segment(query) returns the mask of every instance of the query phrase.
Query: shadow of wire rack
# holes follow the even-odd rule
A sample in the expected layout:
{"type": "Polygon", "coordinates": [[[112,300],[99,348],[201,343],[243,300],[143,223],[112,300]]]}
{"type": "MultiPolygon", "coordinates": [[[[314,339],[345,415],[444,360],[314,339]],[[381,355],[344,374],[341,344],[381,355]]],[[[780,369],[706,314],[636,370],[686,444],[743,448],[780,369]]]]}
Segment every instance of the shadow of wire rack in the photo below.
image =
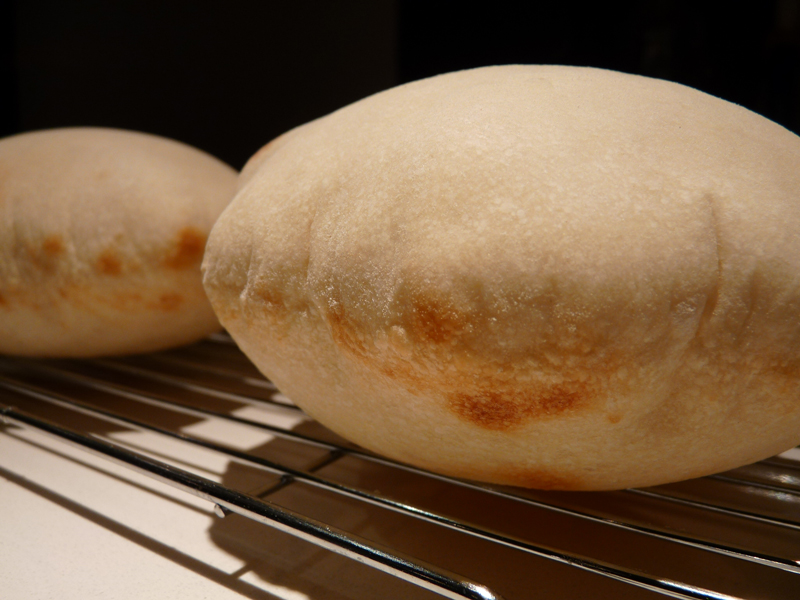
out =
{"type": "Polygon", "coordinates": [[[52,361],[0,358],[0,531],[0,577],[6,598],[69,597],[69,592],[124,597],[307,598],[495,598],[600,599],[610,598],[800,599],[800,449],[719,475],[655,488],[599,493],[558,493],[490,486],[441,477],[378,457],[352,446],[307,417],[257,372],[226,335],[221,334],[189,347],[150,355],[102,360],[52,361]]]}

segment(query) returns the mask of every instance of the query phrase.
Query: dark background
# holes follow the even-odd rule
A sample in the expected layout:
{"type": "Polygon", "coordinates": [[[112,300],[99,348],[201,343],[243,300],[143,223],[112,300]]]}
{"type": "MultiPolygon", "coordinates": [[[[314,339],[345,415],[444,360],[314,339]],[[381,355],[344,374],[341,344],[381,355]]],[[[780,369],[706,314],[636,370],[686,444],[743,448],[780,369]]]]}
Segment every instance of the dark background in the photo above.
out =
{"type": "Polygon", "coordinates": [[[595,66],[664,78],[693,86],[754,110],[800,133],[800,0],[778,0],[754,2],[692,2],[681,0],[583,4],[569,1],[476,5],[444,2],[399,0],[300,1],[284,2],[232,0],[226,3],[182,0],[2,0],[0,12],[0,136],[42,128],[78,125],[110,126],[151,132],[193,144],[240,168],[258,148],[282,132],[370,94],[407,81],[462,68],[505,63],[551,63],[595,66]]]}

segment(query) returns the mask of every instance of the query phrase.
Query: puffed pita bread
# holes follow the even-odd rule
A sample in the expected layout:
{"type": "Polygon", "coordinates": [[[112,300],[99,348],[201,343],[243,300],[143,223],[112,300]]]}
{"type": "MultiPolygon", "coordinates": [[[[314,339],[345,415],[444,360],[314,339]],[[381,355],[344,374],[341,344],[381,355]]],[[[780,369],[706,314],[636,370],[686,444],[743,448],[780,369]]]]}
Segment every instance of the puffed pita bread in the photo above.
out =
{"type": "Polygon", "coordinates": [[[455,476],[527,487],[584,490],[646,486],[705,475],[768,457],[800,442],[800,139],[780,126],[741,107],[674,83],[597,69],[549,66],[504,66],[458,72],[412,83],[372,96],[288,133],[258,154],[245,169],[238,194],[212,231],[204,264],[206,290],[221,321],[256,365],[308,413],[346,438],[389,457],[455,476]]]}
{"type": "Polygon", "coordinates": [[[33,356],[70,357],[147,352],[194,341],[220,328],[202,288],[200,266],[206,239],[213,223],[234,195],[237,175],[232,168],[199,150],[174,141],[147,134],[100,128],[67,128],[22,134],[0,140],[0,353],[33,356]]]}

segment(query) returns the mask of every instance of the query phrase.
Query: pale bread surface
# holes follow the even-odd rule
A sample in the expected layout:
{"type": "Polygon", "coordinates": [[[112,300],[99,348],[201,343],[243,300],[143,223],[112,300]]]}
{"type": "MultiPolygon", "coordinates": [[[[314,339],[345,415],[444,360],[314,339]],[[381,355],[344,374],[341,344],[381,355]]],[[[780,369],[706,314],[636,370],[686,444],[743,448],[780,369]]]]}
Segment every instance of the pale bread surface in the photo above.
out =
{"type": "Polygon", "coordinates": [[[212,231],[204,264],[206,289],[221,321],[256,365],[306,411],[336,432],[374,451],[446,474],[506,484],[557,489],[608,489],[651,485],[704,475],[762,459],[800,442],[800,139],[778,125],[740,107],[678,84],[596,69],[547,66],[505,66],[458,72],[413,83],[372,96],[288,133],[256,155],[243,172],[239,192],[212,231]]]}
{"type": "Polygon", "coordinates": [[[202,287],[200,265],[209,229],[236,192],[236,171],[210,155],[178,142],[148,134],[101,128],[66,128],[21,134],[0,140],[0,353],[33,356],[74,357],[145,352],[190,343],[220,328],[202,287]]]}

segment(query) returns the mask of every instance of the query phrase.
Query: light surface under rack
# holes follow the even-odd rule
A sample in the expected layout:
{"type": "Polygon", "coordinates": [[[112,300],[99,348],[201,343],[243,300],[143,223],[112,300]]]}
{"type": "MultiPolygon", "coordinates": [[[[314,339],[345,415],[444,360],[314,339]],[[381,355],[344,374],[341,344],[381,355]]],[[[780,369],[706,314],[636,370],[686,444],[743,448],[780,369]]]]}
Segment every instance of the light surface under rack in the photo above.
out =
{"type": "Polygon", "coordinates": [[[226,335],[219,335],[189,347],[151,355],[104,360],[46,361],[0,358],[0,557],[2,598],[102,597],[303,599],[426,598],[715,598],[794,599],[800,597],[800,450],[720,475],[650,489],[600,493],[556,493],[487,486],[436,476],[371,455],[341,440],[299,411],[255,370],[226,335]]]}

